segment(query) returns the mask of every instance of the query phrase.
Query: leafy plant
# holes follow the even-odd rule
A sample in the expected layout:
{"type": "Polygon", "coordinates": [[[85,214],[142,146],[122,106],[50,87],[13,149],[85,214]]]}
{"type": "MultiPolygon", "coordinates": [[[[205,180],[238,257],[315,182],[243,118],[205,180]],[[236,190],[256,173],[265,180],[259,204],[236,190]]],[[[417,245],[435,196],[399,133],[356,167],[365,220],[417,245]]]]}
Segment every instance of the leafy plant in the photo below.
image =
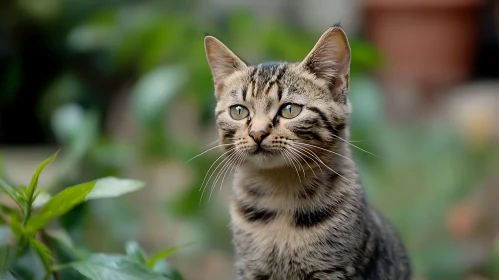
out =
{"type": "Polygon", "coordinates": [[[49,227],[49,222],[65,214],[77,205],[89,200],[116,197],[142,188],[144,184],[136,180],[107,177],[68,187],[53,196],[45,189],[39,188],[38,183],[39,177],[44,168],[54,160],[58,151],[40,164],[33,175],[30,184],[26,186],[14,187],[0,177],[0,190],[12,200],[0,204],[0,264],[0,279],[16,280],[23,279],[77,279],[82,276],[97,280],[112,279],[125,279],[129,280],[140,279],[181,279],[180,275],[174,270],[165,265],[161,266],[160,262],[174,252],[176,248],[171,248],[157,253],[149,258],[136,242],[129,242],[126,246],[126,254],[113,254],[93,253],[80,249],[73,245],[70,237],[61,229],[54,229],[49,227]],[[72,270],[72,274],[61,274],[65,270],[72,270]],[[74,271],[80,273],[75,277],[74,271]],[[60,275],[74,275],[66,277],[60,275]]]}

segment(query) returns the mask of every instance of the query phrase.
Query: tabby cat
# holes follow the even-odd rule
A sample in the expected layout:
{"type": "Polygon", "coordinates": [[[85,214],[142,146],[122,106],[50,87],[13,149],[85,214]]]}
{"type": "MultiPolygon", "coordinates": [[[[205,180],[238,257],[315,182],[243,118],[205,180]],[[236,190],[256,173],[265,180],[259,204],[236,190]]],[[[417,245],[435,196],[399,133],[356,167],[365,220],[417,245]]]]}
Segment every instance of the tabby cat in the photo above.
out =
{"type": "Polygon", "coordinates": [[[353,144],[349,143],[348,118],[352,110],[348,97],[351,53],[347,37],[340,26],[336,25],[326,31],[303,61],[297,63],[275,62],[252,65],[247,64],[215,37],[206,34],[204,41],[207,57],[213,76],[217,103],[215,111],[221,145],[225,148],[227,161],[239,167],[234,175],[230,210],[236,256],[237,280],[388,279],[404,280],[410,278],[411,270],[405,248],[394,228],[366,199],[350,149],[353,144]]]}

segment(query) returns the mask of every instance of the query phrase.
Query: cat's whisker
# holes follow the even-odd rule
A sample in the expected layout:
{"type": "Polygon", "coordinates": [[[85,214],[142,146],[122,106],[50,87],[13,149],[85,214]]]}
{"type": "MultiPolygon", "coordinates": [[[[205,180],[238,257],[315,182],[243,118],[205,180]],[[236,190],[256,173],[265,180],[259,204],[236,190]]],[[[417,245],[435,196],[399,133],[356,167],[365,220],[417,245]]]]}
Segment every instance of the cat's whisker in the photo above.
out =
{"type": "Polygon", "coordinates": [[[217,138],[217,139],[205,145],[206,147],[211,146],[215,144],[219,141],[221,140],[217,138]]]}
{"type": "Polygon", "coordinates": [[[289,151],[288,153],[285,149],[284,151],[283,150],[285,156],[286,154],[286,156],[289,160],[289,161],[293,167],[297,175],[301,185],[303,185],[301,178],[299,174],[299,172],[294,163],[291,159],[290,155],[289,157],[289,151]]]}
{"type": "Polygon", "coordinates": [[[239,151],[235,153],[234,157],[233,157],[228,161],[226,165],[227,167],[224,166],[220,172],[214,180],[213,187],[213,189],[220,178],[221,177],[222,177],[222,181],[220,187],[220,191],[221,191],[223,183],[223,181],[229,170],[233,169],[234,166],[239,160],[243,155],[243,152],[239,151]]]}
{"type": "Polygon", "coordinates": [[[226,158],[227,160],[222,166],[222,167],[218,172],[213,181],[212,184],[208,200],[209,202],[211,199],[211,197],[214,189],[218,181],[222,175],[226,173],[226,172],[230,167],[233,163],[234,159],[238,157],[240,155],[240,151],[237,151],[235,152],[226,158]]]}
{"type": "Polygon", "coordinates": [[[337,175],[341,177],[350,183],[354,183],[351,180],[345,177],[325,164],[322,160],[319,159],[319,160],[323,165],[325,167],[337,175]]]}
{"type": "Polygon", "coordinates": [[[289,145],[290,148],[293,148],[299,150],[308,155],[310,156],[308,157],[314,161],[314,162],[318,167],[321,171],[322,174],[323,172],[323,171],[320,165],[317,161],[318,160],[320,160],[318,156],[309,149],[305,147],[289,145]]]}
{"type": "MultiPolygon", "coordinates": [[[[240,166],[244,161],[247,155],[248,154],[241,153],[241,155],[236,159],[234,164],[233,164],[231,168],[228,172],[229,174],[232,173],[233,170],[239,168],[240,166]]],[[[224,180],[227,173],[223,176],[220,186],[220,188],[219,192],[221,192],[223,185],[224,180]]]]}
{"type": "MultiPolygon", "coordinates": [[[[296,154],[291,150],[286,151],[289,152],[290,155],[298,167],[299,166],[301,168],[303,175],[304,179],[306,175],[306,174],[302,164],[300,163],[299,159],[296,158],[296,154]]],[[[306,161],[305,162],[306,164],[306,161]]]]}
{"type": "MultiPolygon", "coordinates": [[[[312,151],[309,152],[313,153],[322,165],[337,175],[341,177],[347,181],[351,183],[354,183],[351,180],[345,177],[336,171],[331,168],[327,165],[312,151]]],[[[304,148],[303,146],[302,148],[304,148]]]]}
{"type": "Polygon", "coordinates": [[[220,156],[212,165],[205,176],[201,185],[202,193],[200,199],[201,200],[208,185],[212,177],[221,165],[224,163],[237,152],[235,149],[236,148],[233,148],[220,156]],[[216,162],[223,156],[230,152],[231,152],[228,156],[218,163],[215,169],[212,171],[210,176],[209,176],[207,181],[205,183],[206,177],[210,172],[211,169],[216,162]]]}
{"type": "MultiPolygon", "coordinates": [[[[215,174],[216,173],[218,177],[218,173],[219,175],[221,171],[232,158],[236,155],[237,151],[234,151],[230,154],[219,163],[218,163],[217,167],[213,170],[210,176],[206,182],[203,188],[203,191],[201,195],[201,200],[205,191],[208,187],[208,185],[211,179],[215,174]],[[221,168],[221,169],[218,168],[222,167],[221,168]]],[[[212,180],[212,187],[210,193],[210,199],[211,197],[211,193],[213,189],[213,184],[214,182],[212,180]]]]}
{"type": "Polygon", "coordinates": [[[357,148],[357,149],[369,154],[370,154],[376,157],[381,158],[375,154],[374,154],[359,147],[344,139],[336,135],[334,135],[335,137],[352,146],[353,147],[357,148]]]}
{"type": "Polygon", "coordinates": [[[211,148],[191,158],[184,163],[187,163],[196,158],[208,152],[217,148],[226,146],[235,145],[232,143],[228,143],[230,144],[221,144],[211,148]]]}
{"type": "Polygon", "coordinates": [[[235,147],[231,148],[219,156],[212,164],[206,173],[204,177],[201,185],[199,191],[201,191],[201,189],[205,182],[207,176],[209,175],[210,171],[213,167],[222,157],[228,153],[229,153],[235,150],[235,147]]]}
{"type": "MultiPolygon", "coordinates": [[[[316,175],[313,169],[310,165],[302,156],[302,155],[307,158],[310,159],[315,162],[311,157],[296,149],[294,147],[288,146],[288,147],[296,153],[297,153],[298,157],[300,157],[307,165],[314,175],[315,177],[316,175]]],[[[318,164],[319,168],[321,167],[318,164]]]]}
{"type": "Polygon", "coordinates": [[[306,143],[298,142],[292,142],[292,144],[298,145],[302,145],[315,148],[331,153],[339,156],[352,162],[354,162],[353,160],[347,157],[336,152],[331,151],[318,146],[306,143]]]}

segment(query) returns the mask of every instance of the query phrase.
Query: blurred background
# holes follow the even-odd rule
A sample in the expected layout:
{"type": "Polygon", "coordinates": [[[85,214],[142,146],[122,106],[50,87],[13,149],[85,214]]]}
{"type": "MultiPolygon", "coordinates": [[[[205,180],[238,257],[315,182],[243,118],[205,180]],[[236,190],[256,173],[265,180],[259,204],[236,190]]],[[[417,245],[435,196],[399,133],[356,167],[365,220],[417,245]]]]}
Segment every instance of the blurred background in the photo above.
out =
{"type": "Polygon", "coordinates": [[[233,254],[227,207],[228,178],[220,192],[217,184],[210,200],[198,190],[209,167],[221,153],[216,149],[185,164],[188,159],[213,146],[216,136],[213,118],[214,104],[212,78],[205,58],[203,39],[205,31],[216,36],[247,61],[255,64],[267,60],[299,61],[307,54],[323,31],[339,20],[349,36],[353,54],[350,98],[354,109],[351,121],[352,139],[357,146],[376,154],[378,158],[358,150],[353,150],[369,197],[397,226],[408,248],[417,279],[499,279],[499,47],[499,2],[495,0],[372,0],[359,1],[297,0],[263,1],[221,0],[1,0],[0,8],[0,177],[19,183],[27,183],[37,164],[61,147],[61,154],[41,178],[41,184],[59,189],[72,184],[110,175],[144,180],[148,187],[120,199],[89,202],[78,207],[59,221],[79,245],[101,252],[121,252],[125,241],[136,239],[149,251],[174,246],[182,247],[170,260],[188,280],[230,280],[233,274],[233,254]]]}

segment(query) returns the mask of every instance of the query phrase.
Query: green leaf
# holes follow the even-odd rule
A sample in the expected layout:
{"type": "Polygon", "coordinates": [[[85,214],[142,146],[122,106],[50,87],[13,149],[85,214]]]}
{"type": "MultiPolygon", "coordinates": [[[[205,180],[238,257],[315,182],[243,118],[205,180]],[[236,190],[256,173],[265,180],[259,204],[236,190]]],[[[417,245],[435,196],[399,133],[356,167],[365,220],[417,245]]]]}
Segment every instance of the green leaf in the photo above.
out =
{"type": "Polygon", "coordinates": [[[17,212],[13,212],[9,215],[11,220],[10,225],[12,232],[15,236],[19,238],[20,236],[24,234],[24,230],[21,224],[21,218],[17,212]]]}
{"type": "Polygon", "coordinates": [[[21,197],[19,194],[18,190],[17,190],[11,186],[6,182],[2,179],[0,179],[0,189],[5,193],[15,202],[22,208],[22,202],[21,197]]]}
{"type": "Polygon", "coordinates": [[[143,264],[146,264],[146,255],[144,251],[136,241],[130,241],[126,243],[125,247],[127,254],[127,255],[131,257],[137,261],[143,264]]]}
{"type": "Polygon", "coordinates": [[[51,252],[45,245],[34,238],[30,238],[29,243],[34,250],[38,253],[43,264],[47,271],[45,272],[50,273],[50,262],[51,262],[53,258],[52,257],[51,252]]]}
{"type": "Polygon", "coordinates": [[[72,263],[69,265],[85,276],[93,280],[140,280],[144,279],[153,280],[164,280],[169,278],[151,270],[144,265],[139,263],[128,256],[112,254],[93,254],[90,258],[84,261],[72,263]]]}
{"type": "Polygon", "coordinates": [[[147,261],[147,265],[149,268],[153,268],[158,261],[165,259],[169,256],[174,253],[179,249],[175,247],[172,247],[159,252],[154,255],[147,261]]]}
{"type": "Polygon", "coordinates": [[[25,229],[29,232],[35,232],[45,226],[46,223],[53,218],[60,216],[66,213],[78,204],[84,201],[87,195],[91,192],[95,185],[96,185],[97,181],[93,181],[84,183],[64,189],[47,202],[38,214],[32,216],[28,221],[25,229]]]}
{"type": "Polygon", "coordinates": [[[53,161],[59,152],[60,151],[56,151],[52,156],[44,160],[37,168],[33,176],[29,186],[27,190],[26,197],[30,207],[32,203],[33,203],[35,191],[37,187],[40,174],[47,165],[53,161]]]}
{"type": "Polygon", "coordinates": [[[97,180],[95,185],[92,191],[87,195],[86,200],[98,199],[103,198],[108,198],[120,196],[127,193],[135,191],[143,187],[144,183],[139,181],[128,179],[120,179],[113,177],[105,177],[97,180]]]}
{"type": "Polygon", "coordinates": [[[43,227],[49,220],[62,215],[71,210],[72,208],[86,200],[103,198],[116,197],[136,190],[144,186],[143,182],[127,179],[120,179],[113,177],[106,177],[96,180],[69,187],[63,190],[47,202],[38,214],[32,216],[29,220],[26,227],[28,232],[34,232],[43,227]]]}
{"type": "MultiPolygon", "coordinates": [[[[0,275],[1,275],[10,269],[12,264],[15,260],[16,258],[14,246],[7,246],[4,245],[0,246],[0,275]]],[[[0,279],[4,279],[2,278],[0,277],[0,279]]]]}

